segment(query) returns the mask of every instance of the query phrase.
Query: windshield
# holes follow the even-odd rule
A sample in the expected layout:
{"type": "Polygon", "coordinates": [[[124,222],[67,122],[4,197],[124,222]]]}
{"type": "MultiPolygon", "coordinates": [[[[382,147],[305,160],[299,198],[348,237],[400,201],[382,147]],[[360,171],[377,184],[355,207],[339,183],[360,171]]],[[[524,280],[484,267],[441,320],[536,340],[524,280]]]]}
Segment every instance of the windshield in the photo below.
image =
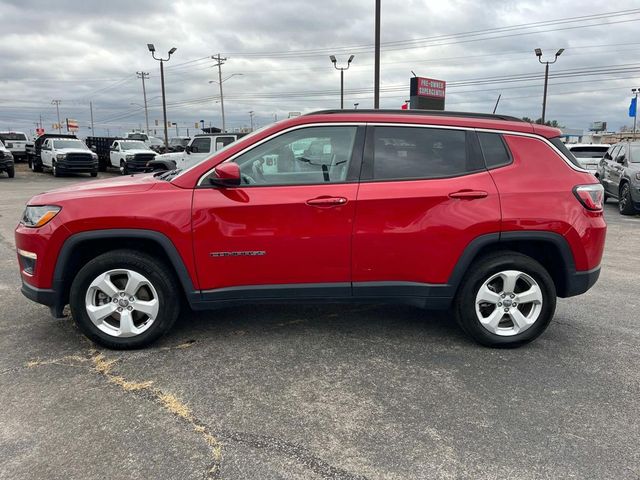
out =
{"type": "Polygon", "coordinates": [[[640,144],[631,144],[630,147],[630,153],[629,158],[631,163],[640,163],[640,144]]]}
{"type": "Polygon", "coordinates": [[[143,142],[139,141],[130,141],[128,142],[122,142],[121,145],[122,150],[130,150],[141,149],[146,150],[148,149],[146,145],[143,142]]]}
{"type": "Polygon", "coordinates": [[[12,132],[14,133],[0,133],[0,140],[7,141],[26,141],[27,139],[26,135],[22,133],[18,133],[12,132]]]}
{"type": "Polygon", "coordinates": [[[597,146],[594,145],[590,146],[586,146],[576,147],[570,148],[571,153],[578,158],[602,158],[609,148],[608,146],[597,146]]]}
{"type": "Polygon", "coordinates": [[[188,144],[189,140],[189,138],[171,138],[169,142],[170,145],[176,146],[180,145],[181,146],[185,146],[188,144]]]}
{"type": "Polygon", "coordinates": [[[70,148],[83,149],[87,149],[86,145],[80,140],[74,139],[66,139],[64,140],[54,140],[53,144],[55,149],[63,149],[70,148]]]}

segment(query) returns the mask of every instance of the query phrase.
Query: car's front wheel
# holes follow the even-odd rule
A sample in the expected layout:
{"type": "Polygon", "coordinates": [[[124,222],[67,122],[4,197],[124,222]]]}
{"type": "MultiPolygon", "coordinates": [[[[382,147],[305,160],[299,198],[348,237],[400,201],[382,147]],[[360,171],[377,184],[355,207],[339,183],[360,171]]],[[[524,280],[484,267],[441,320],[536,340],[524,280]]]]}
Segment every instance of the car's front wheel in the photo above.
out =
{"type": "Polygon", "coordinates": [[[522,345],[531,341],[540,335],[548,326],[555,312],[556,298],[555,284],[549,274],[541,264],[532,258],[515,252],[501,252],[485,256],[474,263],[465,277],[455,300],[454,311],[457,321],[465,332],[482,345],[496,347],[513,347],[522,345]]]}
{"type": "Polygon", "coordinates": [[[122,175],[126,175],[128,174],[128,170],[127,163],[123,160],[121,160],[119,169],[122,175]]]}
{"type": "Polygon", "coordinates": [[[7,167],[7,171],[6,169],[9,178],[14,178],[15,176],[15,167],[13,166],[7,167]]]}
{"type": "Polygon", "coordinates": [[[620,189],[619,200],[619,212],[623,215],[632,215],[636,213],[631,196],[631,193],[629,183],[625,182],[620,189]]]}
{"type": "Polygon", "coordinates": [[[176,280],[167,266],[144,253],[132,250],[116,250],[101,255],[90,261],[78,272],[72,284],[70,294],[70,306],[73,317],[80,330],[93,341],[108,348],[117,349],[129,349],[147,346],[164,334],[171,328],[179,313],[181,297],[176,280]]]}

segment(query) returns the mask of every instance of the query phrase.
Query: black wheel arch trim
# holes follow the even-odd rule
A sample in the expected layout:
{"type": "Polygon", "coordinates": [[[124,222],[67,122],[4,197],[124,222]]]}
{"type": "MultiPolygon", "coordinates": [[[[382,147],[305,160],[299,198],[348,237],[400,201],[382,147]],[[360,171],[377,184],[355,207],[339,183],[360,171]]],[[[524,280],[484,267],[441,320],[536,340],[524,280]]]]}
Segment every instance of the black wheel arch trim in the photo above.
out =
{"type": "Polygon", "coordinates": [[[76,233],[67,238],[60,250],[54,271],[53,282],[53,289],[56,298],[52,309],[60,312],[68,302],[68,285],[69,279],[65,276],[66,267],[70,260],[74,249],[84,242],[93,240],[116,239],[136,239],[151,240],[160,246],[166,254],[175,272],[189,302],[199,301],[199,292],[195,290],[192,280],[184,263],[173,242],[164,234],[156,231],[143,229],[105,229],[76,233]]]}

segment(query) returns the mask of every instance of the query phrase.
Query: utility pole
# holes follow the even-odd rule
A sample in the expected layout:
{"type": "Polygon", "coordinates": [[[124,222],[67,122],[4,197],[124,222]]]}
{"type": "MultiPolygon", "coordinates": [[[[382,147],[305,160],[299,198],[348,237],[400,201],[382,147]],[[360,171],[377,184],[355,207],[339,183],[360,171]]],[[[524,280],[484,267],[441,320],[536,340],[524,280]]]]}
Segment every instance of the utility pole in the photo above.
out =
{"type": "Polygon", "coordinates": [[[375,0],[375,37],[374,70],[374,109],[379,109],[380,74],[380,24],[381,4],[381,0],[375,0]]]}
{"type": "Polygon", "coordinates": [[[344,110],[344,71],[349,69],[351,62],[353,61],[354,55],[351,55],[348,60],[346,67],[337,67],[337,60],[334,55],[330,55],[330,59],[333,64],[335,69],[340,70],[341,80],[341,103],[340,108],[344,110]]]}
{"type": "Polygon", "coordinates": [[[57,115],[57,121],[58,121],[57,125],[58,129],[58,133],[61,133],[61,125],[60,118],[59,105],[61,102],[61,100],[52,100],[51,104],[52,104],[56,105],[57,115]]]}
{"type": "Polygon", "coordinates": [[[91,126],[92,136],[95,136],[94,127],[93,110],[92,106],[92,102],[90,100],[90,110],[91,126]]]}
{"type": "Polygon", "coordinates": [[[217,61],[217,65],[213,65],[218,67],[219,81],[220,101],[221,105],[222,125],[222,133],[226,132],[225,114],[224,107],[223,88],[222,84],[223,82],[222,77],[221,68],[227,59],[228,58],[223,58],[219,53],[215,56],[211,56],[211,58],[217,61]]]}
{"type": "Polygon", "coordinates": [[[164,128],[165,148],[169,149],[168,148],[168,130],[166,108],[166,100],[164,78],[164,71],[163,66],[164,62],[169,61],[172,54],[178,49],[175,47],[171,48],[168,53],[168,57],[166,59],[162,58],[157,58],[155,55],[155,48],[153,44],[147,44],[149,50],[152,54],[152,57],[156,60],[160,62],[161,81],[162,91],[163,113],[164,124],[164,128]]]}
{"type": "Polygon", "coordinates": [[[542,62],[542,51],[540,48],[536,48],[535,53],[538,59],[541,64],[545,64],[545,76],[543,97],[542,114],[542,124],[544,125],[545,121],[546,111],[546,104],[548,84],[549,65],[555,63],[564,50],[563,48],[559,49],[556,53],[553,61],[542,62]]]}
{"type": "Polygon", "coordinates": [[[254,111],[249,111],[250,118],[250,122],[251,130],[252,132],[254,129],[254,124],[253,120],[254,116],[254,111]]]}
{"type": "Polygon", "coordinates": [[[145,83],[145,78],[149,78],[149,74],[150,73],[141,71],[142,72],[136,72],[137,76],[137,78],[141,78],[142,82],[143,95],[144,99],[144,105],[146,125],[146,133],[149,134],[149,123],[148,114],[147,101],[145,83]]]}

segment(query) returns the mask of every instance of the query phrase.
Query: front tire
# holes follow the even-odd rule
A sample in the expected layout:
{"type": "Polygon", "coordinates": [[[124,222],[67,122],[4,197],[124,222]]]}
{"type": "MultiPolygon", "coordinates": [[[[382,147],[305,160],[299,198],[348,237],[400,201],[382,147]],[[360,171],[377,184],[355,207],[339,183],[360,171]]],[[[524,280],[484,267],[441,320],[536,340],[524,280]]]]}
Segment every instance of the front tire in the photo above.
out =
{"type": "Polygon", "coordinates": [[[179,315],[181,297],[178,285],[171,271],[165,264],[144,253],[132,250],[116,250],[101,255],[88,262],[78,273],[73,281],[70,292],[70,304],[72,315],[79,329],[91,340],[105,347],[113,349],[130,349],[148,346],[169,330],[179,315]]]}
{"type": "Polygon", "coordinates": [[[119,168],[122,175],[126,175],[128,174],[128,170],[127,163],[123,160],[120,161],[120,166],[119,168]]]}
{"type": "Polygon", "coordinates": [[[454,303],[454,314],[462,329],[477,343],[491,347],[517,347],[532,341],[545,331],[554,314],[556,303],[556,290],[552,279],[544,267],[534,259],[516,252],[505,251],[487,255],[474,262],[463,280],[454,303]]]}
{"type": "Polygon", "coordinates": [[[631,193],[629,183],[625,182],[620,189],[619,200],[618,206],[620,214],[625,215],[633,215],[636,213],[631,196],[631,193]]]}
{"type": "Polygon", "coordinates": [[[6,169],[9,178],[14,178],[15,176],[15,167],[13,166],[11,166],[6,169]]]}
{"type": "Polygon", "coordinates": [[[57,167],[56,162],[57,161],[52,161],[52,173],[54,177],[60,177],[61,175],[57,167]]]}

